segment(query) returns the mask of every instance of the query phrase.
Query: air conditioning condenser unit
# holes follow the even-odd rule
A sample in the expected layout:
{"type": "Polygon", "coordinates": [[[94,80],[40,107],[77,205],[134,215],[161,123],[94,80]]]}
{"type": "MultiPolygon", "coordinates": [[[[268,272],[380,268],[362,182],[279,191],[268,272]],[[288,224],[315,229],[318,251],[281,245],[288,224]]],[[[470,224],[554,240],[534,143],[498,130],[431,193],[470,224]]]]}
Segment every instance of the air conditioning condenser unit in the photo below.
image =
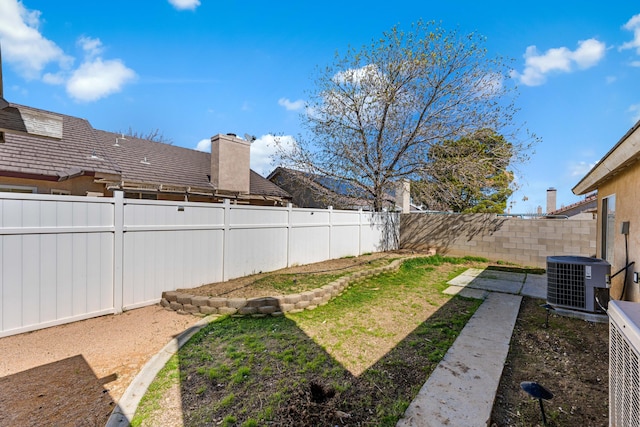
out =
{"type": "Polygon", "coordinates": [[[580,256],[548,256],[547,261],[547,303],[562,308],[584,311],[595,313],[604,313],[600,305],[606,305],[609,295],[607,278],[610,274],[610,264],[605,260],[580,256]],[[595,300],[597,296],[600,304],[595,300]]]}

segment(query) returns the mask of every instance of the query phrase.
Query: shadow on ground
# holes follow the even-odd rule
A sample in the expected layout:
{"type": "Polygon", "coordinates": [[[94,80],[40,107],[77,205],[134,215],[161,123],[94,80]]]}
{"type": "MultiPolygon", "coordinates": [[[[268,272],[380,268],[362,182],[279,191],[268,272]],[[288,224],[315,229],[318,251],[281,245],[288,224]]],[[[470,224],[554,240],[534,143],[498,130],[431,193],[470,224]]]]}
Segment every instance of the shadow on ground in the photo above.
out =
{"type": "MultiPolygon", "coordinates": [[[[443,305],[389,351],[359,375],[354,375],[300,328],[295,322],[296,316],[260,318],[228,318],[212,323],[201,331],[179,351],[180,394],[184,424],[189,426],[210,425],[244,426],[272,424],[281,426],[358,425],[394,426],[472,314],[481,301],[455,297],[443,305]]],[[[349,346],[348,339],[343,345],[349,346]]]]}
{"type": "Polygon", "coordinates": [[[81,354],[0,378],[0,426],[42,426],[46,425],[75,426],[103,426],[111,413],[114,403],[104,385],[115,379],[115,375],[99,379],[81,354]]]}

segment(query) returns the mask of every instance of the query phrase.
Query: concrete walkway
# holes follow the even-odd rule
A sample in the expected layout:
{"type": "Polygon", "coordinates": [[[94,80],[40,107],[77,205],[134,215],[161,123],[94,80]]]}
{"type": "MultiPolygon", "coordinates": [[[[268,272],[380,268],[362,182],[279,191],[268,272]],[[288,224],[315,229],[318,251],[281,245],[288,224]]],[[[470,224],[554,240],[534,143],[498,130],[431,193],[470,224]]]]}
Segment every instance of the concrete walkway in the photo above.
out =
{"type": "Polygon", "coordinates": [[[494,401],[509,347],[510,340],[523,295],[546,299],[546,276],[521,274],[487,270],[470,269],[449,282],[450,286],[444,293],[484,299],[482,304],[471,318],[445,356],[433,372],[405,413],[404,417],[397,423],[397,427],[427,427],[446,426],[485,427],[489,424],[494,401]]]}

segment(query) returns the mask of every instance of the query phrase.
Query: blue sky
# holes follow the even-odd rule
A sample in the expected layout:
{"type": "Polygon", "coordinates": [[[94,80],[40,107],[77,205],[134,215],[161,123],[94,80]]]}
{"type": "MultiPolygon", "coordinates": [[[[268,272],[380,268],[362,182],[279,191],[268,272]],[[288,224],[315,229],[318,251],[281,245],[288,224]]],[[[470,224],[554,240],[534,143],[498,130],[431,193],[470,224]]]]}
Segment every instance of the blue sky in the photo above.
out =
{"type": "Polygon", "coordinates": [[[418,19],[440,21],[443,27],[464,33],[476,32],[486,36],[489,54],[512,58],[513,78],[519,88],[517,121],[541,138],[529,162],[516,169],[520,189],[512,198],[512,212],[529,213],[546,206],[546,190],[551,187],[558,189],[558,206],[580,201],[570,190],[640,117],[640,6],[631,1],[613,0],[606,2],[562,1],[513,2],[499,1],[409,1],[393,3],[372,1],[276,2],[213,0],[96,1],[0,0],[0,42],[2,46],[4,96],[8,101],[89,119],[95,128],[111,131],[133,129],[142,133],[158,129],[176,145],[207,150],[206,142],[213,134],[230,132],[258,136],[252,147],[252,168],[265,175],[273,169],[268,160],[273,134],[295,137],[301,133],[300,120],[305,98],[313,86],[314,69],[332,63],[335,53],[367,44],[396,24],[406,29],[418,19]]]}

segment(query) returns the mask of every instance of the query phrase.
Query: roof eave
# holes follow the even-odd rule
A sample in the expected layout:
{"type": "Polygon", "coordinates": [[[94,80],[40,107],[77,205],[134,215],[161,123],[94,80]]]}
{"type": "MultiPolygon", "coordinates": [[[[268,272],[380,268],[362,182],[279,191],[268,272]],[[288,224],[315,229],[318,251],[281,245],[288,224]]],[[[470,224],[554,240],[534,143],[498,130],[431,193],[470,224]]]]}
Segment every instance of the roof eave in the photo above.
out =
{"type": "Polygon", "coordinates": [[[601,184],[607,181],[640,158],[640,131],[638,131],[640,124],[639,120],[621,139],[582,179],[573,187],[572,192],[577,195],[581,195],[598,189],[601,184]]]}

